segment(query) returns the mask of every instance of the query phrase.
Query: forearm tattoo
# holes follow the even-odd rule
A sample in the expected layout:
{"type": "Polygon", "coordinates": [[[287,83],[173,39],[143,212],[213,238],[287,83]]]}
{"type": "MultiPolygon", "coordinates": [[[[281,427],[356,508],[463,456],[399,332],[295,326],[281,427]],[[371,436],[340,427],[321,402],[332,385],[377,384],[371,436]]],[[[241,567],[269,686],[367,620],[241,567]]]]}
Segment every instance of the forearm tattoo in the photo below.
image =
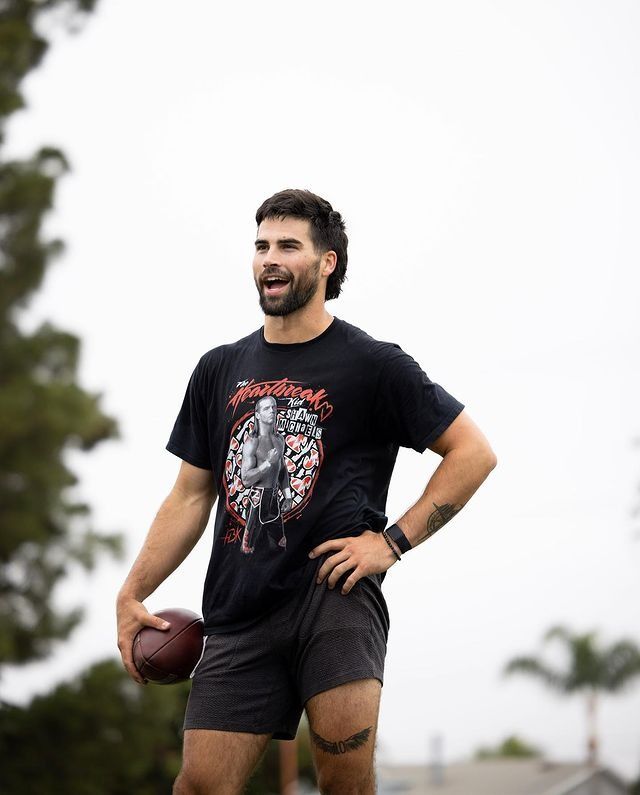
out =
{"type": "Polygon", "coordinates": [[[426,532],[421,539],[424,540],[436,533],[441,527],[449,521],[462,509],[463,505],[455,505],[449,504],[439,505],[433,503],[436,510],[432,512],[428,519],[426,532]]]}
{"type": "Polygon", "coordinates": [[[314,743],[320,750],[333,755],[343,754],[357,749],[363,746],[368,740],[372,727],[368,727],[352,735],[346,739],[333,742],[326,740],[319,735],[310,727],[311,736],[314,743]]]}

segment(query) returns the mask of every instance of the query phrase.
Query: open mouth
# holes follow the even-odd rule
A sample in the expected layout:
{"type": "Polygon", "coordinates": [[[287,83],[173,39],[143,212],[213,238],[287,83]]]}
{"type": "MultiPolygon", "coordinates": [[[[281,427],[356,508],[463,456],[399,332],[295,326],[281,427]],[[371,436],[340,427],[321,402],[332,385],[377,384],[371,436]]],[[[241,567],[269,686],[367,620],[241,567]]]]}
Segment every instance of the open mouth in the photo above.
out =
{"type": "Polygon", "coordinates": [[[269,277],[263,281],[264,290],[267,295],[274,296],[284,292],[286,289],[288,284],[288,280],[275,277],[275,278],[269,277]]]}

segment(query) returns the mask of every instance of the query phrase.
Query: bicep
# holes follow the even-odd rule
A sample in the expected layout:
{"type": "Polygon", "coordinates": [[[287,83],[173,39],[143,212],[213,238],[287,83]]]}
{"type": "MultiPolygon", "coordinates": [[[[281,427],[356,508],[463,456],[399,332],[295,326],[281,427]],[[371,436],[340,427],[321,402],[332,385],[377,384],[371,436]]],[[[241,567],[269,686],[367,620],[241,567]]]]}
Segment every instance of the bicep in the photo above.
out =
{"type": "Polygon", "coordinates": [[[441,456],[455,448],[475,449],[494,456],[488,441],[480,429],[463,409],[448,427],[428,448],[441,456]]]}
{"type": "Polygon", "coordinates": [[[208,499],[212,505],[217,497],[217,491],[212,472],[210,469],[203,469],[195,466],[183,460],[174,486],[174,490],[179,492],[188,498],[201,499],[208,499]]]}

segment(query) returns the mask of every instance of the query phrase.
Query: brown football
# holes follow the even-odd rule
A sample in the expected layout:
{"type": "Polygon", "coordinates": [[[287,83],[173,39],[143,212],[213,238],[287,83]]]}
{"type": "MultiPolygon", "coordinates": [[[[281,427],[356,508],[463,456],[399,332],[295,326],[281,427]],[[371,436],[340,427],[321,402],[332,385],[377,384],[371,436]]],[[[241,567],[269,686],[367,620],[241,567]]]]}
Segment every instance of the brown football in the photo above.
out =
{"type": "Polygon", "coordinates": [[[135,665],[142,676],[149,681],[158,684],[171,684],[188,679],[199,661],[203,650],[204,628],[203,619],[192,611],[180,608],[167,608],[153,614],[167,621],[171,624],[169,630],[159,630],[152,627],[143,627],[134,638],[133,647],[133,657],[135,665]]]}

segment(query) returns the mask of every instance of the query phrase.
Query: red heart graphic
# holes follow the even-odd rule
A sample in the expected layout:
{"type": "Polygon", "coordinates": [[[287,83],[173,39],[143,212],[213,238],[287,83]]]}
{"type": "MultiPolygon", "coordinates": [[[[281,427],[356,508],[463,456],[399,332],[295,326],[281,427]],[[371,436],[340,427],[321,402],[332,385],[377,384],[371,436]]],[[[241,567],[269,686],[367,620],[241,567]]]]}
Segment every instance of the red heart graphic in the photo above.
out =
{"type": "Polygon", "coordinates": [[[298,436],[288,435],[287,434],[286,441],[289,447],[295,452],[299,452],[302,446],[302,444],[305,440],[305,435],[301,434],[296,435],[298,436]]]}
{"type": "Polygon", "coordinates": [[[295,491],[303,497],[306,491],[306,490],[311,483],[312,479],[308,474],[303,478],[297,478],[295,477],[291,478],[291,484],[295,491]]]}
{"type": "Polygon", "coordinates": [[[311,450],[311,454],[304,459],[303,466],[305,469],[309,469],[315,466],[317,466],[318,462],[318,455],[317,450],[311,450]]]}

